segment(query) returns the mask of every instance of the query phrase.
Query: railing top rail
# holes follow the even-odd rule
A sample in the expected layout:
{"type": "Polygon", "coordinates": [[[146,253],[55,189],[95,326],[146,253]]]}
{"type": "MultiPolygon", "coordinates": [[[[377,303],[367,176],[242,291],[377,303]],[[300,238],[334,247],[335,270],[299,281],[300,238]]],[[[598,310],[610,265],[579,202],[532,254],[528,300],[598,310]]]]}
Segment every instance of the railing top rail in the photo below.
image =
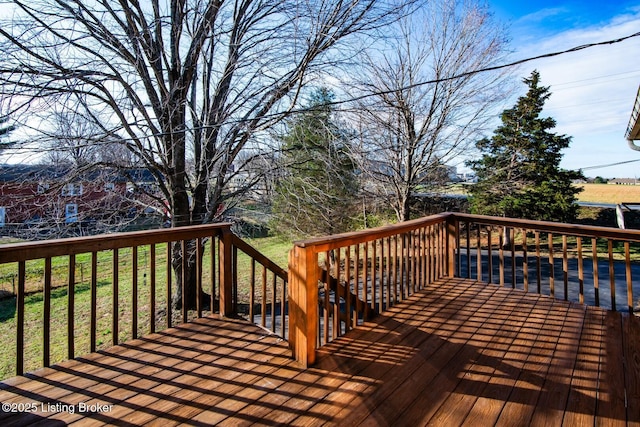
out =
{"type": "Polygon", "coordinates": [[[43,241],[16,243],[0,245],[0,263],[14,262],[98,251],[115,249],[204,237],[208,237],[230,229],[231,223],[217,223],[211,224],[131,232],[125,232],[73,238],[58,239],[43,241]]]}
{"type": "Polygon", "coordinates": [[[318,253],[338,248],[367,242],[407,232],[419,228],[444,222],[453,215],[450,213],[439,214],[391,225],[353,232],[349,232],[330,236],[325,236],[294,242],[294,245],[305,248],[312,248],[314,252],[318,253]]]}
{"type": "Polygon", "coordinates": [[[288,275],[287,271],[283,269],[270,259],[261,253],[256,249],[252,246],[240,238],[232,234],[232,240],[234,245],[248,255],[264,266],[269,269],[275,274],[283,280],[288,281],[288,275]]]}
{"type": "Polygon", "coordinates": [[[597,226],[590,226],[574,224],[507,218],[478,215],[458,213],[453,213],[453,217],[458,220],[483,224],[519,228],[584,237],[610,238],[615,240],[640,242],[640,230],[629,230],[597,226]]]}

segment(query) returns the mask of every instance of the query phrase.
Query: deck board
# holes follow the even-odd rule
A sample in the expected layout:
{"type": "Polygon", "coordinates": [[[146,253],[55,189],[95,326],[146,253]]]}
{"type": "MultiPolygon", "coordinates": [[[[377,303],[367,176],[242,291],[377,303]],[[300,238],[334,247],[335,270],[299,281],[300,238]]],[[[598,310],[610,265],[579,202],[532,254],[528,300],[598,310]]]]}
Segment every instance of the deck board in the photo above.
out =
{"type": "Polygon", "coordinates": [[[316,365],[305,370],[293,361],[287,343],[259,327],[240,320],[205,318],[0,383],[0,401],[4,403],[38,403],[40,409],[57,403],[77,406],[83,403],[113,405],[109,411],[85,414],[40,410],[33,414],[0,412],[0,425],[57,425],[61,422],[78,426],[125,425],[302,425],[448,425],[640,425],[640,319],[533,294],[460,279],[440,280],[319,350],[316,365]]]}

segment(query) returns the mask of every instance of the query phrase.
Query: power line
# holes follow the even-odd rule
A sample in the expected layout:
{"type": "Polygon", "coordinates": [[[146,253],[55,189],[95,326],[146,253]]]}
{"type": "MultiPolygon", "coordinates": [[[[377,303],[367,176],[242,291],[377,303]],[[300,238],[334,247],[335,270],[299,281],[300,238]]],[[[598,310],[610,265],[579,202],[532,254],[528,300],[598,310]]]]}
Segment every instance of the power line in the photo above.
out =
{"type": "Polygon", "coordinates": [[[439,83],[458,79],[485,72],[494,71],[511,67],[536,60],[558,56],[579,51],[598,46],[615,44],[636,37],[640,36],[640,31],[630,35],[615,39],[606,41],[586,44],[574,47],[566,50],[553,52],[536,56],[526,58],[512,62],[500,65],[478,69],[448,77],[420,82],[397,89],[393,90],[380,91],[349,98],[344,100],[327,103],[327,105],[339,105],[364,99],[369,97],[390,94],[402,90],[406,90],[415,88],[430,84],[439,83]]]}
{"type": "MultiPolygon", "coordinates": [[[[577,80],[566,82],[553,84],[551,85],[554,89],[558,91],[557,86],[569,85],[572,84],[592,81],[601,79],[605,78],[621,76],[631,74],[635,74],[640,73],[640,69],[621,73],[610,74],[586,79],[577,80]]],[[[628,78],[632,77],[636,77],[635,75],[633,76],[623,77],[614,80],[619,80],[628,78]]]]}
{"type": "Polygon", "coordinates": [[[631,160],[618,162],[609,164],[592,166],[581,168],[579,169],[583,171],[586,170],[598,169],[625,164],[631,163],[638,162],[640,161],[640,159],[634,159],[636,160],[631,160]]]}
{"type": "MultiPolygon", "coordinates": [[[[565,50],[529,57],[508,63],[474,70],[443,78],[428,80],[405,86],[392,90],[378,91],[323,104],[323,109],[327,106],[336,106],[345,104],[376,96],[394,93],[400,90],[407,90],[431,84],[439,83],[458,79],[486,72],[494,71],[511,67],[536,60],[558,56],[579,51],[598,46],[617,44],[626,40],[640,36],[640,31],[626,36],[606,41],[586,44],[570,48],[565,50]]],[[[259,118],[254,117],[244,118],[237,118],[229,121],[226,123],[240,123],[266,119],[271,119],[292,114],[313,111],[314,107],[306,108],[293,109],[281,112],[266,114],[259,118]]],[[[190,129],[184,129],[183,132],[191,130],[202,130],[206,129],[219,128],[221,124],[214,125],[195,126],[190,129]]],[[[145,136],[148,137],[161,137],[165,135],[163,132],[145,136]]],[[[136,138],[121,138],[120,141],[132,141],[136,138]]]]}

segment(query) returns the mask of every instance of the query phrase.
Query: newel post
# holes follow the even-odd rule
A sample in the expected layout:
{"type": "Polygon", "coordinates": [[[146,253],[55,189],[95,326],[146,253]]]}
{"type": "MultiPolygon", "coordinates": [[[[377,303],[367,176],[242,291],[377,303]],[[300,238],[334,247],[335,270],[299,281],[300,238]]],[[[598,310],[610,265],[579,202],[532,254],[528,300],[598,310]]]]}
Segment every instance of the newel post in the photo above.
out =
{"type": "Polygon", "coordinates": [[[450,214],[446,220],[446,234],[447,236],[446,241],[447,263],[447,277],[451,278],[455,277],[455,263],[456,253],[457,231],[457,220],[453,214],[450,214]]]}
{"type": "Polygon", "coordinates": [[[219,305],[220,315],[224,317],[229,317],[234,315],[233,310],[233,303],[232,299],[233,291],[233,274],[232,247],[232,236],[230,226],[229,226],[222,229],[221,235],[219,237],[219,258],[220,280],[220,297],[219,305]]]}
{"type": "Polygon", "coordinates": [[[318,255],[314,252],[313,248],[294,246],[289,255],[288,277],[289,319],[289,342],[295,359],[306,368],[315,362],[317,342],[318,308],[318,255]]]}

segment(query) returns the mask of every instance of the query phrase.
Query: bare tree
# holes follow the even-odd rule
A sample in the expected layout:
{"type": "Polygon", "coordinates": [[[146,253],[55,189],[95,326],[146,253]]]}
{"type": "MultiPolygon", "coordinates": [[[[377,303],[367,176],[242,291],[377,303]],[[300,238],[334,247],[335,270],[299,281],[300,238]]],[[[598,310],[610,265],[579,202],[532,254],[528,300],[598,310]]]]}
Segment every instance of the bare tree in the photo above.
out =
{"type": "MultiPolygon", "coordinates": [[[[383,2],[372,0],[302,0],[296,1],[264,0],[187,0],[111,1],[13,0],[16,12],[11,22],[0,22],[0,43],[4,56],[0,69],[0,96],[11,96],[14,114],[37,108],[44,115],[51,104],[71,105],[93,121],[100,131],[91,137],[101,140],[119,140],[154,173],[169,206],[173,227],[215,221],[225,209],[230,166],[244,149],[258,149],[253,142],[256,134],[281,119],[282,113],[294,107],[298,92],[302,86],[338,60],[351,36],[389,24],[404,9],[400,2],[383,2]]],[[[190,305],[195,305],[195,295],[191,292],[186,297],[190,305]]],[[[176,265],[180,265],[180,247],[174,251],[176,265]]]]}
{"type": "Polygon", "coordinates": [[[474,74],[477,70],[493,65],[505,55],[506,41],[503,28],[494,23],[488,10],[473,0],[445,0],[423,4],[419,12],[398,22],[398,39],[390,39],[388,47],[363,56],[363,65],[358,87],[363,94],[371,96],[360,102],[357,108],[362,134],[363,169],[369,173],[369,185],[365,187],[381,200],[389,200],[399,222],[409,219],[412,194],[422,187],[426,188],[441,177],[444,165],[461,155],[474,142],[485,127],[496,101],[506,97],[505,74],[501,72],[474,74]]]}
{"type": "MultiPolygon", "coordinates": [[[[97,129],[94,129],[93,122],[85,120],[74,111],[65,110],[60,112],[55,110],[52,114],[53,124],[52,135],[44,138],[50,147],[40,147],[46,151],[46,156],[47,163],[60,166],[67,165],[77,168],[93,163],[97,160],[97,145],[86,135],[94,135],[97,129]]],[[[44,131],[46,134],[51,132],[44,131]]]]}

